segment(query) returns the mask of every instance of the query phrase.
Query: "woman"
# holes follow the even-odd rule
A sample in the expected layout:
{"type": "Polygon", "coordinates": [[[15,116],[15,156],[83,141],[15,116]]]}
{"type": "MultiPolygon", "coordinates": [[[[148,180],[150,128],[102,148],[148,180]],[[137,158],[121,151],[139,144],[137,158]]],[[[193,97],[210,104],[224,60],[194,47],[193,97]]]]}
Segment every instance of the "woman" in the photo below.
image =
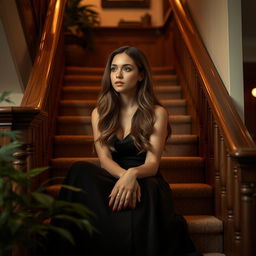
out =
{"type": "Polygon", "coordinates": [[[171,131],[168,121],[168,113],[156,98],[153,92],[152,81],[148,63],[143,53],[135,47],[124,46],[116,50],[109,56],[102,81],[102,89],[99,96],[97,106],[92,113],[92,124],[95,147],[101,167],[85,162],[78,162],[73,165],[66,179],[67,184],[83,188],[86,194],[76,193],[63,189],[60,194],[61,199],[83,203],[97,215],[93,224],[99,230],[92,237],[78,231],[74,231],[77,243],[76,248],[72,255],[94,255],[167,256],[197,255],[188,234],[185,220],[180,216],[176,216],[173,206],[171,190],[158,171],[161,155],[168,137],[171,131]],[[83,251],[91,253],[84,254],[83,251]]]}

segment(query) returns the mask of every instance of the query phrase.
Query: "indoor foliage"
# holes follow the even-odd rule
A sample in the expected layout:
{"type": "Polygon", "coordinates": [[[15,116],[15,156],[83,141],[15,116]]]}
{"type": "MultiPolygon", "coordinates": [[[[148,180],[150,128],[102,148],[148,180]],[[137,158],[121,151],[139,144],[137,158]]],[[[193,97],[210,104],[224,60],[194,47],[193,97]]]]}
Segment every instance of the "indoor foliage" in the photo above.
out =
{"type": "MultiPolygon", "coordinates": [[[[72,234],[68,230],[53,225],[49,220],[53,218],[66,221],[76,225],[82,229],[87,229],[89,233],[95,231],[89,221],[94,216],[86,207],[80,204],[58,200],[46,193],[47,189],[47,185],[43,185],[32,191],[32,180],[48,168],[39,168],[24,172],[19,171],[14,168],[12,162],[14,161],[13,154],[18,151],[20,144],[18,141],[19,131],[0,130],[0,210],[0,256],[11,255],[12,249],[16,246],[20,246],[24,248],[32,248],[32,246],[44,246],[48,232],[54,232],[69,242],[74,243],[72,234]],[[8,141],[8,143],[3,144],[3,141],[8,141]]],[[[5,93],[0,96],[0,101],[10,101],[8,97],[9,93],[5,93]]],[[[78,192],[82,192],[78,188],[61,185],[64,187],[78,192]]]]}

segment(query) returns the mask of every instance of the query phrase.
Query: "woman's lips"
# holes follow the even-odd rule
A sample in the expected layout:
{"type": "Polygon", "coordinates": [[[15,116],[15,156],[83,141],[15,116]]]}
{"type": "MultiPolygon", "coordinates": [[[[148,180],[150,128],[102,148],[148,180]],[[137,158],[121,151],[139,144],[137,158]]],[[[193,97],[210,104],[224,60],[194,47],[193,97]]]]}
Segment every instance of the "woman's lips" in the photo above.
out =
{"type": "Polygon", "coordinates": [[[120,86],[124,84],[125,83],[121,81],[117,81],[116,80],[115,85],[120,86]]]}

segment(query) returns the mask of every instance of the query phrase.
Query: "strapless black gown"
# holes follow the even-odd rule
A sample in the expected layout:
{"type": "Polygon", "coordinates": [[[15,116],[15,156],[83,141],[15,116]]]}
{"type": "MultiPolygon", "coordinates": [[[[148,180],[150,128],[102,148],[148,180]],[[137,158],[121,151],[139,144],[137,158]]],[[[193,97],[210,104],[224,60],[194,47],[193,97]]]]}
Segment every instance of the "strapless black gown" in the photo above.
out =
{"type": "MultiPolygon", "coordinates": [[[[52,247],[52,255],[79,255],[144,256],[171,256],[200,255],[195,252],[194,246],[188,234],[186,222],[182,216],[176,215],[173,207],[172,192],[168,184],[159,173],[153,177],[149,177],[138,180],[141,188],[141,202],[137,204],[136,209],[128,209],[117,212],[113,212],[108,205],[109,199],[109,195],[117,179],[109,174],[106,170],[99,167],[88,162],[76,162],[71,168],[65,180],[66,184],[82,188],[86,193],[79,193],[64,189],[61,190],[59,199],[82,203],[92,210],[96,215],[92,223],[100,231],[91,236],[86,232],[71,228],[76,240],[76,247],[70,246],[67,242],[55,241],[52,247]]],[[[138,151],[133,142],[132,138],[128,135],[125,139],[119,140],[116,136],[114,139],[114,146],[117,151],[112,154],[113,159],[122,167],[126,169],[143,164],[145,160],[146,154],[144,153],[138,154],[138,151]]]]}

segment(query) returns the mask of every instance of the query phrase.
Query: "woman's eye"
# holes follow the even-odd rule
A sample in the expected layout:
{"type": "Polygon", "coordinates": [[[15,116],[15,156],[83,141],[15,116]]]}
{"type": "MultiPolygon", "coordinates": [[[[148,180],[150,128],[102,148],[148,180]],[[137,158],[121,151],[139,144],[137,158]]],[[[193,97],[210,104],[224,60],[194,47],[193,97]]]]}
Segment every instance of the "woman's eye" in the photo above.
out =
{"type": "Polygon", "coordinates": [[[113,72],[117,71],[116,70],[116,67],[111,67],[110,71],[113,72]]]}
{"type": "Polygon", "coordinates": [[[132,69],[129,67],[125,67],[124,69],[126,72],[130,72],[132,69]]]}

